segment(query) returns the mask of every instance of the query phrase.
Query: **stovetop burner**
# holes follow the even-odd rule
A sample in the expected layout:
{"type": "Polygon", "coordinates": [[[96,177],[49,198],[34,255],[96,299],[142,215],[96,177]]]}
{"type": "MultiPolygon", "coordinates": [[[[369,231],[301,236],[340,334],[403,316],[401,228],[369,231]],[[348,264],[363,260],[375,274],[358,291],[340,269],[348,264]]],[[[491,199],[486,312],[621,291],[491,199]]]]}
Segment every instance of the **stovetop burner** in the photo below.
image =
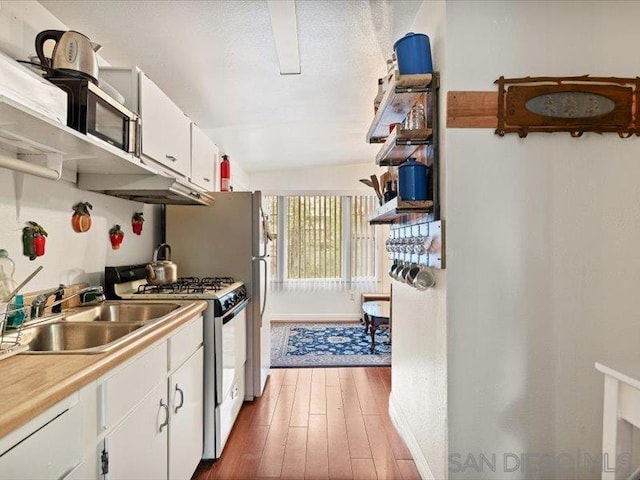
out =
{"type": "Polygon", "coordinates": [[[128,266],[114,267],[105,267],[105,291],[107,298],[117,300],[125,299],[130,300],[159,300],[176,299],[183,300],[204,300],[209,301],[213,304],[215,317],[221,317],[243,302],[248,300],[247,288],[243,282],[235,280],[231,277],[181,277],[174,283],[163,285],[151,285],[146,282],[146,263],[128,266]]]}
{"type": "Polygon", "coordinates": [[[234,279],[230,277],[205,277],[201,278],[195,277],[183,277],[178,279],[175,283],[160,285],[143,284],[138,287],[136,294],[156,294],[160,293],[164,294],[179,293],[183,294],[213,292],[219,291],[228,286],[234,284],[234,279]]]}

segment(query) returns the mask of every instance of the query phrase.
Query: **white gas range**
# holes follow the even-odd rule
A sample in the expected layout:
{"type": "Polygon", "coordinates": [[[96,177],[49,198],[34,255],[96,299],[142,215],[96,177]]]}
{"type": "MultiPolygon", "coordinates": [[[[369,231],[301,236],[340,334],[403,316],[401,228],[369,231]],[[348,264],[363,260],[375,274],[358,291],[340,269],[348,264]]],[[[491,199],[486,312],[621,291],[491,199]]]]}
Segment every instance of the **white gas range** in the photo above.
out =
{"type": "Polygon", "coordinates": [[[245,397],[246,329],[246,308],[249,302],[245,285],[229,277],[211,277],[201,278],[191,277],[179,278],[176,283],[165,285],[147,285],[146,278],[145,264],[132,266],[105,267],[105,291],[108,299],[147,300],[188,299],[208,301],[208,308],[203,312],[204,326],[204,442],[203,460],[219,459],[232,427],[245,397]]]}

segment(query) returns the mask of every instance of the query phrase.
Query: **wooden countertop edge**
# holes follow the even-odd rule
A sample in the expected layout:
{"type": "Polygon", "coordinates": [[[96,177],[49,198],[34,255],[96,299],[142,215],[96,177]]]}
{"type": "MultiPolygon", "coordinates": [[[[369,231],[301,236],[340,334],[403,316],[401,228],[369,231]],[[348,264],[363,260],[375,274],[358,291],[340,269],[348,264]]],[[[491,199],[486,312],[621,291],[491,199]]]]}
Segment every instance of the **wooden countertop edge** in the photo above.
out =
{"type": "MultiPolygon", "coordinates": [[[[82,363],[75,372],[69,374],[61,381],[52,381],[51,385],[44,385],[36,392],[22,391],[19,398],[3,398],[0,419],[0,438],[22,426],[57,403],[103,375],[115,367],[121,364],[147,347],[160,340],[185,323],[191,320],[207,308],[207,302],[203,301],[189,302],[179,301],[171,303],[179,303],[188,304],[187,309],[169,314],[167,318],[152,328],[144,335],[131,341],[112,351],[100,354],[38,355],[17,355],[0,363],[0,377],[2,373],[2,368],[9,362],[13,363],[10,368],[20,368],[21,363],[28,367],[30,363],[36,365],[46,359],[53,363],[57,359],[72,357],[82,363]]],[[[10,396],[18,397],[17,392],[10,396]]],[[[25,371],[25,377],[29,373],[25,371]]]]}

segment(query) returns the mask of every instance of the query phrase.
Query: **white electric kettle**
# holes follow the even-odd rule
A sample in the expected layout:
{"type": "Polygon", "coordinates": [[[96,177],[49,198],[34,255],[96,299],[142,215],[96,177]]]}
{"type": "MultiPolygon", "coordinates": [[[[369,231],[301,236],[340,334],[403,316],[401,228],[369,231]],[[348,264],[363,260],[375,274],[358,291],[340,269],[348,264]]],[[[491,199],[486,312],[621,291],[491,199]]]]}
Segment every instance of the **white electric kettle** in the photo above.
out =
{"type": "Polygon", "coordinates": [[[36,35],[35,44],[36,52],[41,63],[46,68],[65,75],[88,79],[98,85],[98,65],[96,53],[102,46],[90,41],[88,37],[76,31],[45,30],[36,35]],[[51,39],[56,42],[50,62],[44,55],[44,43],[51,39]]]}

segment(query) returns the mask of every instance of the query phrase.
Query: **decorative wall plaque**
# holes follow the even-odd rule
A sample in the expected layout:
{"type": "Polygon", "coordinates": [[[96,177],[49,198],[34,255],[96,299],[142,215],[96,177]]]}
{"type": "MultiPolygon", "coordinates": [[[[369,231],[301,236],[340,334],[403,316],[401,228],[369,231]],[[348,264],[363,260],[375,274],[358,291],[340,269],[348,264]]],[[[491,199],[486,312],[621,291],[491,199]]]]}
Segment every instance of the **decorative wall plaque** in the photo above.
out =
{"type": "Polygon", "coordinates": [[[640,120],[638,116],[638,107],[640,78],[590,77],[586,75],[578,77],[531,77],[508,79],[501,77],[494,82],[498,84],[498,124],[495,133],[503,137],[507,133],[517,133],[523,138],[531,132],[568,132],[574,137],[579,137],[585,132],[615,132],[622,138],[640,134],[640,120]]]}

